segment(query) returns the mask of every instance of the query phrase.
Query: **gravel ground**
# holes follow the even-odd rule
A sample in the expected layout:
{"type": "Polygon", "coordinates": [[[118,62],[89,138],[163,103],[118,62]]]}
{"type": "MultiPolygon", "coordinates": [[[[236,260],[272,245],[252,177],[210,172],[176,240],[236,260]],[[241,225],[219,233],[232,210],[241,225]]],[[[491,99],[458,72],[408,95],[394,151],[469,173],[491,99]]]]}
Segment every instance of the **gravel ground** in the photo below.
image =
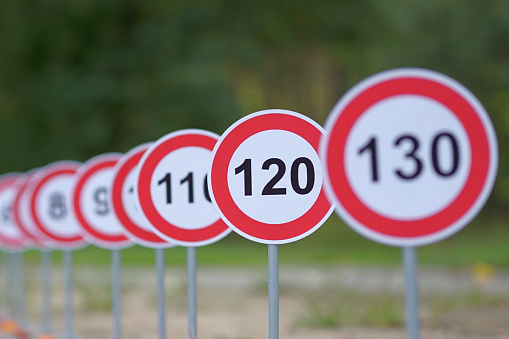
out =
{"type": "MultiPolygon", "coordinates": [[[[303,339],[406,338],[404,315],[404,275],[400,268],[388,267],[356,267],[346,266],[306,267],[282,266],[280,270],[280,338],[303,339]]],[[[509,339],[509,273],[487,269],[474,271],[422,268],[419,273],[421,337],[437,339],[475,338],[490,339],[509,339]]],[[[268,337],[267,267],[198,267],[198,337],[202,339],[259,339],[268,337]]],[[[108,268],[75,267],[74,302],[74,326],[76,339],[114,339],[111,306],[111,275],[108,268]]],[[[129,268],[122,271],[122,339],[158,339],[156,280],[155,268],[129,268]]],[[[187,272],[183,269],[168,269],[165,276],[166,296],[166,338],[188,338],[187,321],[187,272]]],[[[35,330],[39,327],[41,303],[40,286],[37,270],[29,271],[27,303],[27,319],[35,330]]],[[[53,273],[54,279],[52,317],[52,324],[58,338],[62,338],[64,301],[61,282],[62,273],[56,268],[53,273]]]]}

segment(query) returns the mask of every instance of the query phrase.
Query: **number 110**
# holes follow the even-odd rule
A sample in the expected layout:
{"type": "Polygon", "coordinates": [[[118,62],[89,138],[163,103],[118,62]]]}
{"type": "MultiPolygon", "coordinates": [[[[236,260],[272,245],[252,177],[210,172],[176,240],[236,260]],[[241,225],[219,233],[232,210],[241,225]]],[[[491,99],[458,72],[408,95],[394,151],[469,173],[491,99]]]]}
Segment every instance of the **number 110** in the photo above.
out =
{"type": "MultiPolygon", "coordinates": [[[[188,172],[186,176],[180,180],[180,185],[183,185],[187,183],[188,193],[188,203],[194,203],[195,199],[194,198],[194,177],[193,172],[188,172]]],[[[167,173],[164,177],[158,181],[158,185],[165,185],[166,189],[166,204],[172,204],[172,184],[171,173],[167,173]]],[[[211,202],[211,200],[208,189],[207,180],[207,175],[206,175],[203,182],[203,190],[204,196],[207,201],[211,202]]]]}

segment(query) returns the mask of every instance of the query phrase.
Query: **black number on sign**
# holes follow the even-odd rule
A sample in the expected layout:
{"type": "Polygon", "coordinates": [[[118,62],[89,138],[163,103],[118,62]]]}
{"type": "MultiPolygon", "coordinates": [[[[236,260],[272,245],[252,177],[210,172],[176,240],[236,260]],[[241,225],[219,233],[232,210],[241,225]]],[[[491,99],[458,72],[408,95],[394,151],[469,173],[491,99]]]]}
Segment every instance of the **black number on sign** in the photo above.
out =
{"type": "Polygon", "coordinates": [[[452,134],[448,133],[439,133],[434,139],[432,145],[432,160],[434,169],[437,174],[444,177],[452,176],[457,171],[459,164],[459,151],[458,144],[456,140],[452,134]],[[446,138],[450,142],[452,154],[452,163],[450,169],[447,171],[443,169],[440,165],[439,156],[439,143],[442,138],[446,138]]]}
{"type": "Polygon", "coordinates": [[[167,204],[171,204],[172,203],[171,186],[171,175],[172,174],[168,173],[162,179],[158,181],[158,185],[165,184],[166,184],[166,202],[167,204]]]}
{"type": "Polygon", "coordinates": [[[415,164],[414,171],[408,174],[404,172],[404,171],[400,169],[396,169],[395,172],[400,178],[407,180],[416,178],[421,172],[423,167],[422,162],[416,155],[419,147],[419,143],[417,139],[413,136],[409,135],[403,135],[397,139],[394,143],[395,146],[400,146],[402,142],[408,140],[411,144],[411,149],[404,157],[412,159],[415,164]]]}
{"type": "Polygon", "coordinates": [[[49,196],[49,215],[52,219],[59,220],[63,218],[67,215],[67,208],[66,208],[64,195],[60,193],[54,193],[49,196]]]}
{"type": "Polygon", "coordinates": [[[103,216],[108,214],[109,212],[109,208],[107,198],[107,188],[105,187],[99,187],[94,193],[94,202],[96,203],[96,207],[95,211],[97,215],[103,216]]]}
{"type": "Polygon", "coordinates": [[[286,166],[282,160],[277,158],[270,158],[263,163],[262,168],[264,170],[268,170],[272,165],[276,165],[278,169],[276,173],[272,179],[266,184],[262,191],[262,195],[286,195],[286,188],[275,188],[274,186],[281,180],[284,175],[286,170],[286,166]]]}
{"type": "Polygon", "coordinates": [[[11,206],[10,204],[6,204],[2,206],[1,213],[2,219],[5,224],[6,224],[10,221],[11,217],[11,206]]]}
{"type": "Polygon", "coordinates": [[[376,138],[372,137],[366,145],[360,149],[359,148],[358,154],[361,154],[365,152],[370,152],[371,156],[371,165],[372,181],[376,183],[379,179],[378,170],[377,150],[376,143],[376,138]]]}
{"type": "MultiPolygon", "coordinates": [[[[304,157],[299,157],[292,164],[290,172],[290,180],[292,188],[297,194],[304,195],[311,192],[315,183],[315,171],[314,166],[311,160],[304,157]],[[299,169],[301,165],[304,165],[306,169],[306,182],[304,187],[301,187],[299,180],[299,169]]],[[[262,170],[268,170],[273,165],[277,165],[277,171],[275,174],[264,187],[261,194],[264,195],[287,195],[287,189],[283,187],[275,187],[285,175],[286,171],[286,166],[282,159],[276,158],[271,158],[262,163],[262,170]]],[[[245,159],[243,163],[235,169],[235,174],[244,173],[244,196],[252,196],[253,189],[252,186],[252,178],[251,159],[245,159]]]]}
{"type": "Polygon", "coordinates": [[[315,178],[314,167],[310,159],[304,157],[300,157],[295,160],[292,165],[291,170],[291,184],[293,189],[297,194],[304,195],[310,193],[314,186],[315,178]],[[306,176],[307,180],[304,188],[301,187],[299,181],[299,168],[301,164],[305,166],[306,170],[306,176]]]}
{"type": "MultiPolygon", "coordinates": [[[[186,176],[179,181],[181,186],[187,183],[188,203],[195,203],[194,190],[194,176],[193,172],[189,172],[186,176]]],[[[158,185],[161,185],[165,184],[166,190],[166,203],[171,205],[172,201],[172,192],[171,177],[171,173],[167,173],[162,179],[158,181],[158,185]]],[[[207,201],[211,202],[211,199],[208,190],[207,180],[207,176],[205,176],[203,186],[203,192],[204,196],[207,201]]]]}
{"type": "Polygon", "coordinates": [[[211,198],[209,193],[208,184],[208,175],[206,175],[204,179],[203,187],[205,198],[207,201],[211,202],[211,198]]]}
{"type": "Polygon", "coordinates": [[[236,168],[235,169],[235,173],[236,175],[241,173],[244,172],[244,195],[247,196],[252,196],[252,180],[251,159],[245,159],[245,160],[241,165],[236,168]]]}
{"type": "MultiPolygon", "coordinates": [[[[447,132],[443,132],[438,134],[433,138],[431,146],[431,155],[432,165],[435,173],[442,177],[449,177],[454,175],[458,169],[460,161],[459,147],[458,142],[453,134],[447,132]],[[448,167],[441,163],[440,156],[440,144],[448,142],[450,146],[452,163],[448,167]]],[[[417,155],[420,148],[420,141],[414,136],[405,134],[397,138],[394,142],[394,147],[403,147],[403,144],[410,144],[410,150],[404,154],[404,159],[410,160],[413,164],[413,171],[407,172],[400,168],[396,168],[394,171],[399,178],[406,180],[416,179],[422,173],[424,166],[423,160],[417,155]]],[[[361,155],[365,152],[369,152],[371,156],[371,181],[375,182],[379,181],[378,164],[379,161],[377,151],[377,141],[376,137],[371,137],[365,145],[358,150],[358,154],[361,155]]]]}
{"type": "Polygon", "coordinates": [[[191,172],[189,172],[187,176],[183,178],[180,182],[181,185],[187,182],[188,184],[188,202],[190,203],[194,203],[193,181],[193,173],[191,172]]]}

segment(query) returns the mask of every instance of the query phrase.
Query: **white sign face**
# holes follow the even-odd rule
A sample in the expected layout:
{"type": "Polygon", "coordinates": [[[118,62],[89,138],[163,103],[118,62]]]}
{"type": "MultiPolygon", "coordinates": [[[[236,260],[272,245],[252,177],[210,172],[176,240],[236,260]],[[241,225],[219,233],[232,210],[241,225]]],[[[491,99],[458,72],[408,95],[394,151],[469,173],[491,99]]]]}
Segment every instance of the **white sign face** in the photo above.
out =
{"type": "Polygon", "coordinates": [[[36,175],[37,184],[35,185],[30,203],[31,212],[34,223],[39,230],[52,240],[50,245],[60,249],[73,249],[85,246],[86,242],[81,236],[81,230],[77,221],[72,212],[72,190],[74,183],[74,175],[79,167],[79,163],[64,161],[60,161],[47,166],[39,171],[36,175]]]}
{"type": "Polygon", "coordinates": [[[168,134],[154,143],[143,155],[139,165],[139,173],[135,187],[139,209],[146,220],[160,237],[184,246],[198,246],[212,243],[226,236],[230,231],[226,224],[222,221],[211,203],[207,183],[207,173],[211,163],[213,147],[217,141],[218,136],[210,132],[199,130],[183,130],[168,134]]]}
{"type": "Polygon", "coordinates": [[[134,188],[136,183],[137,177],[137,167],[133,167],[128,173],[122,186],[121,191],[121,199],[123,207],[128,218],[134,222],[138,227],[144,231],[151,233],[154,238],[152,240],[156,242],[162,242],[167,243],[152,232],[152,228],[141,215],[138,207],[136,201],[134,194],[134,188]]]}
{"type": "Polygon", "coordinates": [[[305,116],[285,110],[269,110],[251,114],[231,126],[221,137],[215,148],[210,183],[214,203],[225,221],[237,232],[248,239],[262,243],[279,244],[298,240],[313,232],[325,221],[332,211],[331,205],[327,200],[322,189],[323,176],[322,165],[317,153],[318,144],[322,134],[321,127],[305,116]]]}
{"type": "Polygon", "coordinates": [[[147,143],[136,147],[129,151],[120,159],[115,167],[112,192],[111,197],[114,210],[119,222],[123,225],[128,236],[137,243],[143,246],[153,248],[168,248],[175,245],[157,236],[152,230],[150,226],[141,215],[136,203],[134,187],[135,187],[137,174],[137,166],[142,156],[151,144],[147,143]]]}
{"type": "Polygon", "coordinates": [[[217,221],[219,217],[209,199],[206,177],[211,160],[211,151],[201,147],[190,146],[178,149],[165,156],[156,166],[151,184],[154,188],[151,192],[151,198],[158,213],[169,223],[181,228],[192,230],[203,228],[217,221]]]}
{"type": "Polygon", "coordinates": [[[32,246],[34,241],[36,242],[36,246],[41,246],[45,248],[55,247],[50,245],[53,240],[40,230],[35,223],[31,208],[31,203],[35,187],[37,186],[39,176],[37,172],[41,169],[37,169],[31,171],[26,174],[27,180],[25,187],[22,188],[15,199],[14,204],[14,208],[13,210],[15,219],[18,225],[25,233],[30,235],[33,240],[29,240],[28,245],[32,246]]]}
{"type": "Polygon", "coordinates": [[[321,191],[322,183],[322,172],[314,169],[321,169],[321,163],[316,151],[306,140],[294,133],[282,130],[268,130],[253,135],[243,141],[233,155],[228,168],[228,183],[231,194],[236,205],[249,217],[261,222],[275,225],[293,221],[301,217],[314,205],[321,191]]]}
{"type": "Polygon", "coordinates": [[[338,204],[338,212],[351,227],[373,240],[390,245],[403,246],[424,245],[444,238],[459,230],[478,212],[486,200],[493,185],[498,161],[496,138],[490,121],[482,106],[470,92],[453,80],[436,72],[412,69],[403,69],[385,72],[366,79],[347,93],[332,110],[326,125],[327,133],[321,144],[321,153],[326,169],[326,184],[328,195],[338,204]]]}
{"type": "Polygon", "coordinates": [[[17,226],[14,220],[12,210],[12,206],[16,192],[15,182],[17,179],[19,174],[6,174],[1,176],[0,177],[0,247],[7,251],[20,251],[25,249],[23,243],[23,241],[26,237],[17,226]]]}
{"type": "Polygon", "coordinates": [[[368,109],[353,126],[345,146],[346,152],[346,175],[356,195],[371,209],[390,218],[405,220],[421,219],[436,213],[453,201],[462,189],[468,177],[471,164],[469,139],[459,119],[445,106],[430,98],[413,95],[400,95],[382,101],[368,109]]]}
{"type": "Polygon", "coordinates": [[[86,238],[95,245],[109,249],[113,249],[124,248],[131,245],[131,241],[126,236],[123,227],[116,217],[112,209],[111,194],[114,172],[114,167],[122,155],[114,152],[97,156],[91,159],[81,166],[76,174],[75,185],[73,189],[73,197],[74,211],[86,238]]]}

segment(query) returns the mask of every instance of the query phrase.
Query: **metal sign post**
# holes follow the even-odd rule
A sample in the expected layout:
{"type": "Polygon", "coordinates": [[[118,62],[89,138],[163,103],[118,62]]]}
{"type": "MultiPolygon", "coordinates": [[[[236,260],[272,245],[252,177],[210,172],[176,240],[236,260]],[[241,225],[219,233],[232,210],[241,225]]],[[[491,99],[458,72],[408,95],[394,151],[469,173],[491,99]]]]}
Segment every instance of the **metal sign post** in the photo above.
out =
{"type": "Polygon", "coordinates": [[[49,250],[43,250],[41,253],[41,258],[42,292],[42,312],[41,329],[43,334],[49,335],[52,331],[51,320],[51,281],[52,259],[52,252],[49,250]]]}
{"type": "Polygon", "coordinates": [[[269,339],[279,339],[279,280],[278,257],[278,245],[272,244],[268,244],[268,285],[269,307],[269,339]]]}
{"type": "Polygon", "coordinates": [[[405,294],[406,306],[406,319],[407,337],[410,339],[420,339],[419,303],[418,274],[418,264],[417,247],[405,247],[402,249],[403,263],[405,274],[405,282],[406,290],[405,294]]]}
{"type": "Polygon", "coordinates": [[[322,188],[322,165],[317,153],[319,141],[324,131],[317,123],[302,114],[284,110],[274,109],[253,113],[241,119],[228,128],[214,147],[209,186],[212,201],[224,221],[236,232],[247,239],[268,245],[269,301],[269,339],[279,339],[279,292],[278,245],[299,240],[309,235],[318,229],[332,212],[333,208],[326,198],[322,188]]]}
{"type": "Polygon", "coordinates": [[[2,294],[1,298],[2,304],[2,315],[1,313],[2,318],[6,317],[7,316],[9,312],[8,290],[9,278],[8,280],[9,272],[8,257],[8,253],[2,251],[2,294]]]}
{"type": "Polygon", "coordinates": [[[197,283],[196,275],[197,273],[197,268],[196,247],[187,247],[187,260],[188,282],[188,321],[189,339],[197,339],[197,289],[196,291],[197,283]]]}
{"type": "Polygon", "coordinates": [[[339,216],[353,229],[367,238],[383,244],[402,247],[406,281],[407,330],[409,339],[419,338],[417,267],[417,246],[427,245],[445,239],[465,227],[480,210],[489,196],[496,176],[498,161],[498,147],[495,133],[488,115],[476,97],[454,79],[430,70],[406,68],[381,72],[365,79],[348,91],[333,108],[326,122],[326,133],[320,144],[320,151],[325,170],[325,187],[330,200],[336,203],[339,216]]]}
{"type": "Polygon", "coordinates": [[[73,255],[72,250],[63,250],[64,278],[64,282],[65,304],[65,339],[74,339],[73,308],[73,255]]]}
{"type": "Polygon", "coordinates": [[[17,308],[17,320],[20,330],[24,330],[27,324],[26,319],[26,288],[25,269],[24,256],[23,252],[19,252],[14,254],[15,261],[14,262],[15,266],[16,278],[16,288],[18,293],[17,300],[18,305],[17,308]]]}
{"type": "Polygon", "coordinates": [[[164,283],[165,271],[165,267],[164,248],[158,248],[155,250],[156,256],[157,284],[157,295],[158,317],[158,339],[166,339],[165,308],[165,290],[164,283]]]}
{"type": "Polygon", "coordinates": [[[189,337],[193,339],[197,338],[196,265],[196,246],[202,246],[210,244],[223,238],[231,231],[228,227],[220,218],[211,201],[208,188],[208,171],[212,156],[212,150],[218,139],[218,135],[207,131],[195,129],[190,129],[172,132],[155,141],[143,154],[139,162],[139,172],[134,186],[135,202],[144,225],[149,225],[157,236],[171,243],[187,247],[188,283],[188,307],[189,337]]]}
{"type": "Polygon", "coordinates": [[[114,326],[114,338],[119,339],[122,337],[121,334],[121,271],[121,254],[119,249],[112,249],[111,254],[112,264],[111,262],[112,270],[112,302],[113,306],[114,326]]]}

